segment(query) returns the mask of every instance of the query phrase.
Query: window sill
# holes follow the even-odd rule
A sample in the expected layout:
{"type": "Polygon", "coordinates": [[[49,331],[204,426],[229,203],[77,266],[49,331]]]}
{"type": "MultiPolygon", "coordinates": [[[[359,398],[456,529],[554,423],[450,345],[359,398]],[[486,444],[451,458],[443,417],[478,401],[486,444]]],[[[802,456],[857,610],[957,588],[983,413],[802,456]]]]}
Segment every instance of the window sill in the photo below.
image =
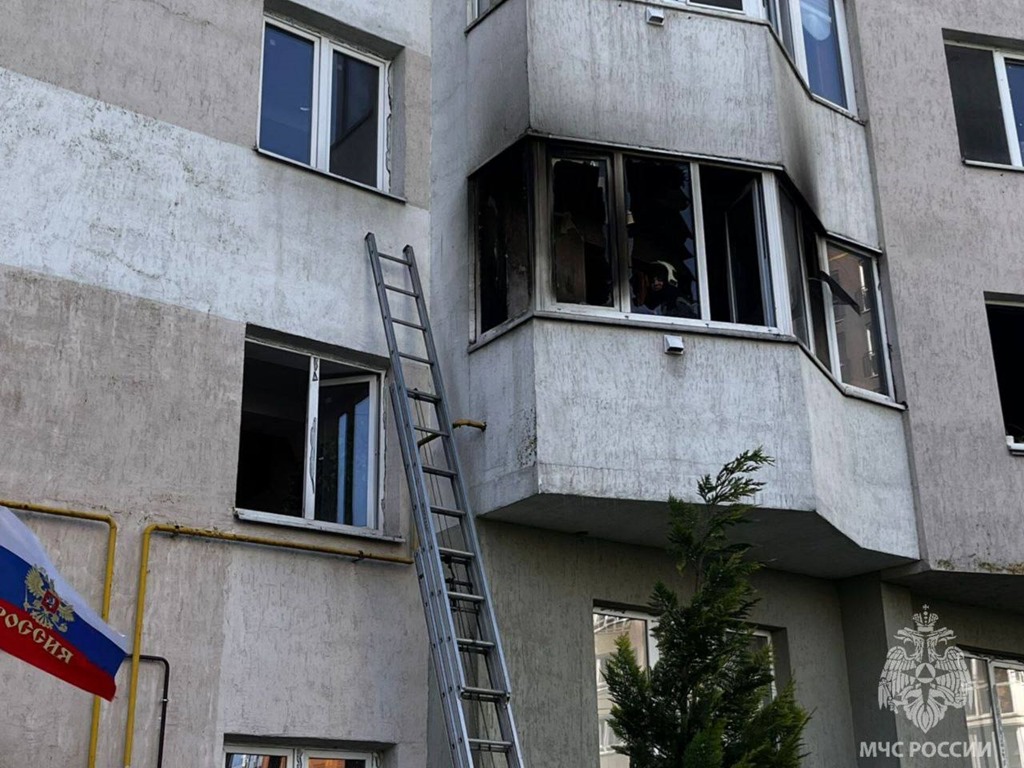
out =
{"type": "Polygon", "coordinates": [[[253,150],[262,157],[287,165],[323,178],[362,190],[404,205],[408,202],[405,198],[366,184],[341,177],[303,163],[268,152],[254,145],[253,150]]]}
{"type": "Polygon", "coordinates": [[[1024,167],[1006,164],[986,162],[962,158],[962,163],[967,166],[1000,171],[1007,171],[1019,173],[1024,172],[1024,167]]]}
{"type": "Polygon", "coordinates": [[[399,536],[392,536],[375,529],[361,527],[293,517],[267,512],[236,508],[235,514],[238,519],[243,521],[301,529],[325,533],[392,543],[404,543],[406,538],[399,536]]]}
{"type": "Polygon", "coordinates": [[[884,395],[847,384],[838,379],[817,357],[813,352],[798,339],[791,337],[805,355],[837,390],[846,397],[862,400],[894,409],[898,411],[906,411],[907,407],[904,403],[896,402],[892,397],[884,395]]]}
{"type": "Polygon", "coordinates": [[[1006,440],[1009,452],[1015,456],[1024,456],[1024,443],[1014,442],[1011,436],[1007,436],[1006,440]]]}

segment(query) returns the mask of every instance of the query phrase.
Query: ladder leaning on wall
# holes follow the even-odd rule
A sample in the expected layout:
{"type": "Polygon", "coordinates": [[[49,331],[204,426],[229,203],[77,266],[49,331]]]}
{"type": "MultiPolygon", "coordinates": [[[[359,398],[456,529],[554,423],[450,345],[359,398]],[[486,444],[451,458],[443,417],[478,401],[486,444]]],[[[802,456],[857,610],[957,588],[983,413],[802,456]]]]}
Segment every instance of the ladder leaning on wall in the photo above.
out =
{"type": "Polygon", "coordinates": [[[401,257],[378,252],[374,235],[369,232],[365,240],[381,310],[392,365],[391,394],[419,540],[415,560],[441,702],[454,768],[524,768],[512,712],[509,680],[474,523],[452,434],[452,424],[413,248],[406,246],[401,257]]]}

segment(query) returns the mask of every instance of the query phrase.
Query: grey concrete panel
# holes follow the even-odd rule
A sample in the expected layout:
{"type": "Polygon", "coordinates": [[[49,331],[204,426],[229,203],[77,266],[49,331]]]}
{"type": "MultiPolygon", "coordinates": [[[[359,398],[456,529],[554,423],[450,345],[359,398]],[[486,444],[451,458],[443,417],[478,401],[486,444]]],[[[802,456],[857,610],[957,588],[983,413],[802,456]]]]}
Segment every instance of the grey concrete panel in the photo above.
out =
{"type": "Polygon", "coordinates": [[[189,510],[193,519],[232,507],[240,408],[243,327],[238,324],[98,289],[7,268],[0,270],[0,347],[7,372],[0,389],[6,415],[0,427],[0,440],[8,449],[0,468],[0,484],[13,499],[38,503],[45,500],[116,510],[189,510]]]}
{"type": "MultiPolygon", "coordinates": [[[[531,764],[586,768],[596,765],[598,732],[591,614],[595,605],[632,606],[642,609],[656,580],[662,579],[686,595],[688,583],[677,575],[672,561],[664,552],[512,526],[482,522],[486,559],[512,677],[515,706],[527,758],[531,764]]],[[[763,599],[752,616],[753,623],[785,630],[791,666],[801,704],[815,712],[807,731],[807,740],[813,751],[804,763],[807,768],[852,768],[855,763],[839,603],[833,587],[827,582],[763,572],[756,581],[763,599]]]]}
{"type": "Polygon", "coordinates": [[[4,22],[0,27],[0,67],[7,68],[148,116],[173,123],[236,144],[252,146],[255,142],[262,33],[262,3],[252,0],[211,2],[204,0],[80,0],[71,4],[41,4],[26,0],[14,0],[4,5],[4,22]]]}
{"type": "Polygon", "coordinates": [[[539,0],[530,4],[530,127],[536,131],[571,138],[783,165],[827,229],[870,245],[878,245],[872,177],[864,126],[812,98],[767,25],[733,18],[665,8],[665,26],[656,28],[645,22],[645,5],[630,2],[594,4],[583,0],[539,0]]]}
{"type": "Polygon", "coordinates": [[[164,123],[157,122],[9,72],[0,72],[0,96],[8,105],[0,122],[0,157],[8,171],[0,179],[0,197],[9,202],[0,211],[0,252],[5,263],[377,354],[384,348],[383,333],[363,242],[366,231],[377,231],[380,248],[394,253],[411,242],[422,260],[428,258],[428,215],[425,211],[164,123]]]}
{"type": "Polygon", "coordinates": [[[889,272],[902,371],[901,394],[910,405],[908,420],[924,544],[930,561],[942,570],[1013,573],[1022,561],[1019,531],[1024,505],[1024,462],[1006,450],[984,304],[985,290],[1024,296],[1024,265],[1019,256],[1024,231],[1019,213],[1024,207],[1024,188],[1017,173],[967,167],[961,161],[943,46],[943,29],[1024,40],[1024,25],[1014,5],[992,1],[969,5],[952,2],[930,3],[916,1],[894,5],[876,2],[858,3],[857,19],[889,272]]]}
{"type": "MultiPolygon", "coordinates": [[[[465,160],[469,169],[474,169],[508,146],[531,126],[530,85],[528,71],[528,0],[506,0],[469,32],[459,47],[466,57],[457,65],[465,66],[465,73],[449,72],[447,77],[464,78],[467,109],[464,125],[468,141],[465,160]]],[[[451,7],[461,12],[463,5],[451,2],[451,7]]],[[[457,16],[450,23],[458,24],[457,16]]]]}

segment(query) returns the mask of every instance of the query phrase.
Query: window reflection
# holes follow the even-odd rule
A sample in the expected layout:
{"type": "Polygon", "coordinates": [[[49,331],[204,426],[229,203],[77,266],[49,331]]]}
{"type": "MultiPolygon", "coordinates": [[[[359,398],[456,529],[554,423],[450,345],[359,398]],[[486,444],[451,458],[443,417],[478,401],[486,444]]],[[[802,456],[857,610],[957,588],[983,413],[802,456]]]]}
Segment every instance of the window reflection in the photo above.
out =
{"type": "Polygon", "coordinates": [[[838,354],[841,380],[854,386],[887,395],[888,387],[885,372],[885,357],[881,349],[872,258],[828,244],[828,259],[831,282],[838,354]]]}
{"type": "Polygon", "coordinates": [[[612,701],[603,675],[608,661],[615,651],[618,639],[625,637],[636,655],[638,664],[642,667],[649,666],[648,649],[649,637],[652,621],[647,619],[595,612],[593,618],[599,733],[600,768],[629,768],[629,758],[614,751],[614,747],[622,742],[615,735],[609,724],[612,701]]]}

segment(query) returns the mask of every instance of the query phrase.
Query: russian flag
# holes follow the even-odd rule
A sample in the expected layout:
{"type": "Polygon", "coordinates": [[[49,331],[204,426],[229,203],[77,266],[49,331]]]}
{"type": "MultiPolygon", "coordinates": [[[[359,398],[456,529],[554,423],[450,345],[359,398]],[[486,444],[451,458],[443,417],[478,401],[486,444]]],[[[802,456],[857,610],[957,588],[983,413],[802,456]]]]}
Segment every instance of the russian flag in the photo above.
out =
{"type": "Polygon", "coordinates": [[[127,653],[127,639],[109,627],[59,574],[37,538],[8,508],[0,506],[0,649],[92,694],[111,700],[115,692],[114,678],[127,653]]]}

